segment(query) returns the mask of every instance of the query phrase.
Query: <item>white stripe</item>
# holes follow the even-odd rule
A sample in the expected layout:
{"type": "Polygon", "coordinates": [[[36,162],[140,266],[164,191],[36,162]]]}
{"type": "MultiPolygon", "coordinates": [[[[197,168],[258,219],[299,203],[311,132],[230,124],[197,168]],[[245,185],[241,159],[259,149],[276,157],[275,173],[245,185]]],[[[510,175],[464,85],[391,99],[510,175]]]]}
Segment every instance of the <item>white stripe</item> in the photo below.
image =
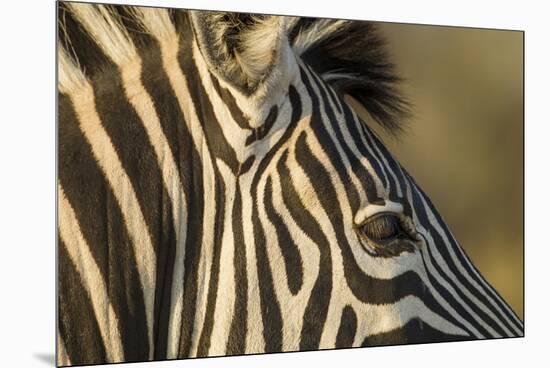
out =
{"type": "Polygon", "coordinates": [[[71,365],[70,357],[69,357],[65,347],[64,341],[59,332],[58,331],[57,338],[57,350],[56,361],[57,366],[66,366],[71,365]]]}
{"type": "Polygon", "coordinates": [[[80,88],[86,83],[86,78],[83,72],[72,62],[65,49],[61,48],[60,47],[58,57],[59,55],[58,64],[58,73],[59,81],[58,79],[59,90],[61,93],[65,93],[67,94],[80,88]]]}
{"type": "Polygon", "coordinates": [[[90,251],[89,247],[80,230],[79,224],[73,209],[67,199],[61,185],[58,186],[59,234],[66,247],[68,253],[71,260],[82,279],[83,285],[91,301],[96,320],[98,324],[108,360],[110,362],[119,362],[124,361],[124,355],[118,325],[118,320],[109,299],[107,287],[103,278],[107,275],[102,275],[90,251]]]}
{"type": "Polygon", "coordinates": [[[360,346],[364,339],[369,336],[387,332],[402,327],[412,319],[417,318],[431,327],[446,334],[468,336],[466,332],[448,321],[432,311],[417,297],[412,295],[408,295],[395,303],[383,305],[370,305],[367,311],[356,311],[360,320],[362,315],[381,316],[375,320],[362,319],[358,323],[354,346],[360,346]],[[398,318],[391,318],[394,316],[398,316],[398,318]]]}

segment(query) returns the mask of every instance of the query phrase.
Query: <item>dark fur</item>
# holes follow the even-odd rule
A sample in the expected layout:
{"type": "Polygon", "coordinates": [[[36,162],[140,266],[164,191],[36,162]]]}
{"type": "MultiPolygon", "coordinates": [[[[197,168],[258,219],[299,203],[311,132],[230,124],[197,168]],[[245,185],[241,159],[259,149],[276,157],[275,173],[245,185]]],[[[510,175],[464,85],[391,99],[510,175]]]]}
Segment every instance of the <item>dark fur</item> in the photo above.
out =
{"type": "MultiPolygon", "coordinates": [[[[362,21],[349,21],[335,33],[317,43],[312,44],[302,55],[302,59],[316,71],[321,76],[333,72],[354,76],[354,78],[344,78],[328,80],[333,88],[343,95],[348,94],[360,102],[377,122],[387,129],[394,132],[401,130],[403,121],[409,114],[409,104],[397,89],[397,85],[401,80],[396,74],[394,65],[390,62],[385,47],[385,43],[376,27],[373,23],[362,21]]],[[[309,18],[301,18],[290,31],[289,36],[290,41],[294,42],[299,32],[312,26],[321,19],[309,18]]]]}

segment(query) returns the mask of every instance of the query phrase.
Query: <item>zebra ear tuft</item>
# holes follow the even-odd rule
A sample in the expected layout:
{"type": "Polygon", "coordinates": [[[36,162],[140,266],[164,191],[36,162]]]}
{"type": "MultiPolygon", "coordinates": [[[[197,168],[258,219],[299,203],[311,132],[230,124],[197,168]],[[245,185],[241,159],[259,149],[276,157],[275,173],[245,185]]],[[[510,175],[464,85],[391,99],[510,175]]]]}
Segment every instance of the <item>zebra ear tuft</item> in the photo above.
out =
{"type": "Polygon", "coordinates": [[[190,15],[199,48],[210,69],[220,77],[246,95],[252,95],[269,76],[275,67],[286,38],[284,23],[284,17],[261,15],[221,12],[191,11],[190,15]]]}

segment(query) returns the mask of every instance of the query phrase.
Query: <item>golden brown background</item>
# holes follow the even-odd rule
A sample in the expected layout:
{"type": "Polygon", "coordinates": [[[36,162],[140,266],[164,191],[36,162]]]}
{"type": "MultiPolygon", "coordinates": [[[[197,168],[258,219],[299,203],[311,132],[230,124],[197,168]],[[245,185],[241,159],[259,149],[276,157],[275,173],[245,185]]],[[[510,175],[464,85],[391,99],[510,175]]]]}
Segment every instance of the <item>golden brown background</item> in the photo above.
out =
{"type": "Polygon", "coordinates": [[[523,320],[523,32],[382,23],[378,25],[388,43],[388,49],[400,75],[405,79],[401,89],[413,105],[413,116],[409,121],[407,130],[397,141],[377,129],[391,151],[430,197],[475,265],[523,320]]]}

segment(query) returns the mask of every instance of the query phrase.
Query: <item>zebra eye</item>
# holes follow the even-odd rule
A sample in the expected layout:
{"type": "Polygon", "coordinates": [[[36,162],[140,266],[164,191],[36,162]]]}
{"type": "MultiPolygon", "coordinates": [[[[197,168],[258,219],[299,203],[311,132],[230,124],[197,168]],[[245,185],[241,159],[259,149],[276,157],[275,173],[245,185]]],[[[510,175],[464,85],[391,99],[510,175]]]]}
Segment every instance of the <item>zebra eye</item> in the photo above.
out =
{"type": "Polygon", "coordinates": [[[401,219],[398,215],[388,212],[383,213],[379,213],[369,218],[356,228],[364,250],[371,255],[377,257],[395,257],[405,253],[414,253],[416,249],[416,237],[414,227],[409,224],[406,219],[401,219]]]}
{"type": "Polygon", "coordinates": [[[399,236],[402,232],[399,219],[394,215],[385,213],[377,215],[367,220],[360,228],[360,232],[370,240],[376,242],[382,242],[391,240],[399,236]]]}

